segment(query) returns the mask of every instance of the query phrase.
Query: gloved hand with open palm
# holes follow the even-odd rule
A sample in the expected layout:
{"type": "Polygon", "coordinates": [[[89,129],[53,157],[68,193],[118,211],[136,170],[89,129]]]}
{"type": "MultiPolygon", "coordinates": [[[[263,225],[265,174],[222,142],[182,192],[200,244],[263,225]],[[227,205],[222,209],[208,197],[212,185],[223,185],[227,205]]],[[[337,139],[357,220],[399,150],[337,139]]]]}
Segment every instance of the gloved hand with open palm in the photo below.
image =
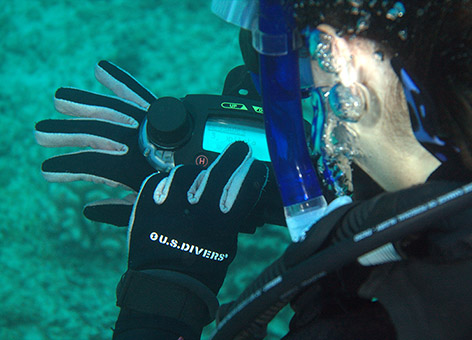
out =
{"type": "Polygon", "coordinates": [[[104,183],[113,187],[119,186],[130,190],[134,193],[126,199],[112,199],[87,204],[84,210],[84,215],[91,220],[127,227],[135,197],[143,180],[155,171],[142,154],[138,144],[139,126],[145,117],[147,108],[158,98],[149,91],[125,71],[107,61],[100,61],[95,67],[95,75],[99,82],[115,93],[118,97],[107,96],[72,88],[58,88],[54,101],[56,109],[60,112],[78,118],[66,120],[49,119],[38,122],[35,128],[35,137],[40,145],[48,147],[90,147],[94,149],[53,157],[43,162],[42,171],[45,178],[52,182],[66,182],[81,180],[104,183]]]}

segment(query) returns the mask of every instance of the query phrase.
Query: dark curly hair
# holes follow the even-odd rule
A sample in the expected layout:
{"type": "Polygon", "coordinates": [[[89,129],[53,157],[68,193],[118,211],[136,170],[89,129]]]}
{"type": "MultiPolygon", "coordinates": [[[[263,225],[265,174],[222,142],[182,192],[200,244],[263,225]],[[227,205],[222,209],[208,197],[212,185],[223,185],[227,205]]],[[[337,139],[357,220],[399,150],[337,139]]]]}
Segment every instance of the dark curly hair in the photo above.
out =
{"type": "Polygon", "coordinates": [[[461,150],[462,159],[469,169],[472,171],[472,0],[411,0],[402,2],[383,0],[301,0],[292,2],[298,28],[302,31],[305,27],[315,27],[323,22],[335,28],[340,36],[359,36],[377,42],[380,50],[387,54],[400,56],[408,69],[412,70],[416,76],[428,90],[438,109],[441,128],[438,133],[446,138],[451,138],[461,150]]]}

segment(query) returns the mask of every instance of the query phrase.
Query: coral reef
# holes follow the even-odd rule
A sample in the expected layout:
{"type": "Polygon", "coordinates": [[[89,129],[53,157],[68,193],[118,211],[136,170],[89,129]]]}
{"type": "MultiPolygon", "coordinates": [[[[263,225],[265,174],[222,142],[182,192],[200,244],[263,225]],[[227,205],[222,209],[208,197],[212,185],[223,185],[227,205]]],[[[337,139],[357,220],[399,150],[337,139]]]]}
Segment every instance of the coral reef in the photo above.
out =
{"type": "MultiPolygon", "coordinates": [[[[72,86],[96,92],[107,92],[93,79],[93,67],[98,60],[107,59],[125,68],[158,95],[183,96],[188,93],[220,93],[226,73],[233,67],[242,63],[237,42],[238,29],[220,20],[209,11],[210,1],[138,0],[132,1],[116,0],[106,1],[39,0],[35,1],[3,1],[0,16],[0,78],[0,134],[4,140],[0,147],[0,194],[2,198],[0,232],[0,261],[2,272],[0,279],[0,339],[111,339],[111,328],[118,312],[114,298],[115,287],[126,266],[126,230],[87,221],[80,213],[84,204],[99,197],[123,194],[118,191],[87,183],[54,184],[46,182],[39,173],[42,160],[63,151],[40,148],[35,143],[32,130],[35,122],[48,118],[63,118],[54,110],[52,100],[55,90],[61,86],[72,86]]],[[[256,236],[241,236],[238,256],[219,296],[225,303],[235,297],[265,265],[276,257],[288,240],[278,228],[259,231],[256,236]]],[[[271,326],[269,339],[280,339],[289,313],[285,314],[271,326]]]]}

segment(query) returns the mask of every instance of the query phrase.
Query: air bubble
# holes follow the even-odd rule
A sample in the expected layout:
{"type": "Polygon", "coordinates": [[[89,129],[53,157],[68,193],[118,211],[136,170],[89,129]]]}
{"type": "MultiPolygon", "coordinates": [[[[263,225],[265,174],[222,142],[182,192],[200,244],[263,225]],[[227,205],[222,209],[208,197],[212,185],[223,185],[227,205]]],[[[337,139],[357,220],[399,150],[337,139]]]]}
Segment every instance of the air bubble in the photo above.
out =
{"type": "Polygon", "coordinates": [[[359,9],[360,8],[354,7],[351,8],[351,14],[353,15],[357,15],[355,16],[359,15],[360,12],[359,9]]]}
{"type": "Polygon", "coordinates": [[[396,2],[393,7],[387,12],[386,17],[388,19],[394,21],[398,18],[400,18],[404,16],[405,12],[405,8],[402,2],[396,2]]]}
{"type": "Polygon", "coordinates": [[[357,122],[362,116],[365,110],[365,104],[361,97],[354,93],[352,89],[343,85],[340,82],[331,89],[329,97],[329,104],[334,114],[339,118],[345,121],[352,122],[357,122]]]}
{"type": "Polygon", "coordinates": [[[336,70],[334,66],[334,58],[332,54],[332,38],[330,35],[323,33],[318,30],[313,30],[315,31],[310,32],[309,39],[309,45],[310,53],[313,59],[317,60],[320,67],[323,71],[331,73],[336,73],[336,70]]]}
{"type": "Polygon", "coordinates": [[[398,37],[399,35],[400,39],[404,41],[407,40],[408,36],[408,33],[406,29],[402,29],[404,30],[400,30],[398,33],[398,37]]]}
{"type": "Polygon", "coordinates": [[[370,16],[369,14],[367,15],[362,17],[357,21],[356,28],[356,34],[358,34],[368,29],[370,24],[370,16]]]}
{"type": "Polygon", "coordinates": [[[351,6],[355,7],[357,8],[362,7],[363,3],[363,0],[351,0],[350,2],[351,6]]]}
{"type": "Polygon", "coordinates": [[[381,51],[376,51],[374,54],[375,59],[379,61],[384,61],[384,53],[381,51]]]}

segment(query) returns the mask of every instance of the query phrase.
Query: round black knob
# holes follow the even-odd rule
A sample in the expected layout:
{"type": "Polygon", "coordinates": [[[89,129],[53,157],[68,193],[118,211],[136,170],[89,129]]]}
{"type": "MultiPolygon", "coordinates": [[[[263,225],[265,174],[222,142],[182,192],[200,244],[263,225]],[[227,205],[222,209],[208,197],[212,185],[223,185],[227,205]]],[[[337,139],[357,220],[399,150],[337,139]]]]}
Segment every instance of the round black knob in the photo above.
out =
{"type": "Polygon", "coordinates": [[[185,144],[191,135],[192,131],[192,125],[191,118],[184,105],[179,99],[172,97],[163,97],[152,103],[148,110],[147,121],[147,132],[149,140],[158,147],[173,149],[185,144]]]}

